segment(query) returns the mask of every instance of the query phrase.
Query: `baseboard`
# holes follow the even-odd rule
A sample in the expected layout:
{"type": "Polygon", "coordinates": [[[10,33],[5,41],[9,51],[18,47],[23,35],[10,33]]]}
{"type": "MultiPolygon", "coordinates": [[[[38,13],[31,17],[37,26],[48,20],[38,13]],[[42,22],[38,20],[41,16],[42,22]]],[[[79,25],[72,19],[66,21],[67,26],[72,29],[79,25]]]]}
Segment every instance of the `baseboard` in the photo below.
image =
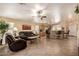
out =
{"type": "Polygon", "coordinates": [[[73,35],[69,35],[69,37],[78,37],[74,35],[73,35]]]}

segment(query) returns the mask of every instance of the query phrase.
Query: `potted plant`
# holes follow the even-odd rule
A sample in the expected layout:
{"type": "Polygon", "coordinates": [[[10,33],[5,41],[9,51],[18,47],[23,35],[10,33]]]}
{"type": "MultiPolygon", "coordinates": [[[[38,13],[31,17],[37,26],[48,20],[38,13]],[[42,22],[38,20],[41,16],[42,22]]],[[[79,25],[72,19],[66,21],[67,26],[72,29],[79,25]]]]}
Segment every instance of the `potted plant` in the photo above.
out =
{"type": "Polygon", "coordinates": [[[79,8],[77,4],[75,11],[76,14],[79,14],[79,8]]]}
{"type": "Polygon", "coordinates": [[[78,49],[79,47],[79,6],[77,4],[75,11],[75,12],[77,16],[77,23],[76,24],[77,28],[76,32],[78,44],[78,49]]]}
{"type": "MultiPolygon", "coordinates": [[[[9,26],[9,24],[5,22],[5,21],[1,19],[0,22],[0,33],[2,38],[4,34],[5,33],[9,26]]],[[[2,41],[2,40],[1,39],[1,41],[2,41]]]]}

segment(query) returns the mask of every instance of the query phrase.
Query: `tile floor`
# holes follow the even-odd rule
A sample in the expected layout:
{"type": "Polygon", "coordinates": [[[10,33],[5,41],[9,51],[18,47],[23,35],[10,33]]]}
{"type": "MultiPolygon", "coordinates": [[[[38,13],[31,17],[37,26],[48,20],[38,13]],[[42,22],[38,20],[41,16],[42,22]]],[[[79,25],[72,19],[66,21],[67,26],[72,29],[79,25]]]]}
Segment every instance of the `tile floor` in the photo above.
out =
{"type": "Polygon", "coordinates": [[[76,37],[70,37],[67,39],[49,39],[43,38],[39,41],[41,42],[30,44],[28,44],[27,48],[18,52],[12,52],[7,48],[9,47],[5,47],[1,49],[0,50],[0,55],[3,56],[3,55],[6,56],[77,56],[78,54],[77,42],[76,37]]]}

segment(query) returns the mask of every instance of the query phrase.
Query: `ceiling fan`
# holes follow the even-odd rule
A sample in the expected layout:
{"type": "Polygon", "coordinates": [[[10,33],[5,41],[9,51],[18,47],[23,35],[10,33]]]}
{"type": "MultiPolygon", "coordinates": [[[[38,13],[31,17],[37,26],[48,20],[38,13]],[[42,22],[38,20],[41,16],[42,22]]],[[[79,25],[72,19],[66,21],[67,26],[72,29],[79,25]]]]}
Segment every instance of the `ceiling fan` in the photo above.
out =
{"type": "Polygon", "coordinates": [[[21,5],[26,5],[26,3],[18,3],[21,5]]]}

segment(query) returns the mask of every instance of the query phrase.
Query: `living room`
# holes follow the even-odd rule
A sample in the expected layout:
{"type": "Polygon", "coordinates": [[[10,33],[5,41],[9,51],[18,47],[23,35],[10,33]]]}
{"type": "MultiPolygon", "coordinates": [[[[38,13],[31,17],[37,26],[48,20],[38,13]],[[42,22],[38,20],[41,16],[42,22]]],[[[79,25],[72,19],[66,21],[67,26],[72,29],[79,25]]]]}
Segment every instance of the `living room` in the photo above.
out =
{"type": "Polygon", "coordinates": [[[78,21],[79,8],[79,4],[73,3],[65,3],[67,4],[63,3],[62,4],[60,3],[54,3],[56,4],[52,3],[4,3],[0,4],[0,33],[1,31],[0,36],[0,55],[12,56],[16,55],[33,56],[38,56],[36,55],[40,56],[44,55],[45,57],[46,55],[53,56],[64,56],[62,55],[69,56],[75,56],[73,55],[77,56],[78,54],[78,45],[79,37],[78,39],[79,34],[77,33],[79,33],[78,28],[79,30],[79,23],[78,25],[79,19],[78,21]]]}

